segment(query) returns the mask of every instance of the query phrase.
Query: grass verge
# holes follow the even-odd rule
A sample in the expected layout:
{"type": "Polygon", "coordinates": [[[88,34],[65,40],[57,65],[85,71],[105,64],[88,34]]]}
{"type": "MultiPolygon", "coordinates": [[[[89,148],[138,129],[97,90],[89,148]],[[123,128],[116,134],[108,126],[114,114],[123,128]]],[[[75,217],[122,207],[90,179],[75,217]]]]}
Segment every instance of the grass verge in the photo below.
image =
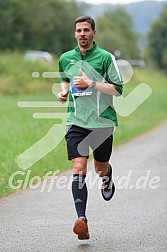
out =
{"type": "MultiPolygon", "coordinates": [[[[52,127],[55,122],[55,119],[45,120],[47,119],[34,119],[31,115],[35,112],[46,112],[46,108],[19,108],[16,103],[22,101],[51,101],[55,100],[55,96],[50,92],[43,93],[27,94],[24,93],[11,95],[10,93],[6,95],[2,94],[0,96],[1,110],[0,109],[1,125],[0,137],[1,139],[0,146],[1,150],[0,157],[1,162],[0,167],[0,197],[7,195],[15,191],[16,190],[11,189],[8,183],[11,176],[14,172],[20,171],[21,173],[14,177],[12,182],[16,187],[18,184],[18,180],[22,181],[20,185],[21,189],[28,170],[30,174],[27,183],[28,184],[34,176],[40,176],[41,178],[49,171],[53,172],[60,169],[62,171],[71,167],[71,163],[67,159],[65,143],[64,138],[57,147],[37,162],[27,170],[23,170],[19,168],[15,161],[17,156],[47,134],[48,130],[52,127]]],[[[166,77],[160,73],[154,72],[150,69],[136,69],[133,77],[130,83],[126,84],[124,88],[124,97],[135,88],[139,83],[148,83],[152,90],[152,95],[130,115],[126,117],[119,116],[119,126],[116,130],[114,138],[114,147],[126,142],[126,141],[143,133],[153,128],[167,118],[166,112],[167,104],[166,94],[167,89],[166,82],[166,77]]],[[[54,112],[55,108],[47,109],[48,112],[54,112]]],[[[34,180],[33,183],[38,182],[34,180]]]]}

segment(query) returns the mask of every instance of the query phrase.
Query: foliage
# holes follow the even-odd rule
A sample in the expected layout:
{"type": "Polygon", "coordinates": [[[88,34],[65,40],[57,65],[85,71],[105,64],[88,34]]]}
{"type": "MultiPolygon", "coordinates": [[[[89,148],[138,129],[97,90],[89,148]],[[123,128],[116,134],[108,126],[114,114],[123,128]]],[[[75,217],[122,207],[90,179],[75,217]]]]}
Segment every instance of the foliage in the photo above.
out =
{"type": "MultiPolygon", "coordinates": [[[[62,53],[74,47],[76,42],[74,38],[73,29],[73,20],[90,7],[82,2],[77,4],[76,0],[19,0],[5,0],[7,1],[0,0],[0,51],[3,51],[7,49],[13,50],[20,50],[22,51],[27,49],[48,51],[54,53],[58,56],[62,53]]],[[[110,51],[121,50],[122,54],[121,57],[128,58],[137,57],[138,51],[136,44],[136,34],[133,32],[131,19],[124,9],[119,7],[111,11],[104,12],[104,15],[97,19],[98,34],[97,37],[100,45],[104,48],[110,51]]]]}
{"type": "Polygon", "coordinates": [[[149,53],[153,61],[159,69],[164,70],[165,70],[167,74],[167,4],[166,6],[163,10],[159,19],[156,20],[152,25],[151,30],[148,37],[149,43],[148,47],[149,51],[149,53]]]}
{"type": "MultiPolygon", "coordinates": [[[[124,4],[122,0],[122,2],[121,6],[124,8],[131,17],[133,22],[133,24],[135,31],[139,34],[144,34],[148,32],[150,28],[150,26],[153,20],[159,18],[160,14],[166,3],[166,1],[159,1],[153,0],[151,1],[141,1],[126,3],[127,2],[126,0],[124,4]]],[[[87,15],[91,15],[95,18],[101,15],[104,11],[109,9],[110,8],[115,8],[115,4],[112,4],[112,0],[109,2],[111,3],[105,3],[105,1],[102,2],[104,3],[98,4],[90,4],[85,13],[87,15]]]]}
{"type": "Polygon", "coordinates": [[[28,49],[39,50],[45,50],[56,53],[57,55],[67,50],[73,46],[75,42],[73,36],[73,20],[80,14],[78,5],[75,0],[31,0],[0,0],[0,24],[1,22],[0,31],[0,50],[10,49],[15,50],[17,49],[22,50],[28,49]]]}
{"type": "Polygon", "coordinates": [[[99,44],[100,45],[101,45],[107,50],[113,53],[118,50],[121,51],[121,58],[127,59],[139,57],[139,51],[137,45],[137,36],[133,30],[133,26],[132,21],[130,17],[127,13],[124,8],[120,7],[116,7],[118,8],[108,10],[98,18],[97,19],[97,40],[99,44]]]}

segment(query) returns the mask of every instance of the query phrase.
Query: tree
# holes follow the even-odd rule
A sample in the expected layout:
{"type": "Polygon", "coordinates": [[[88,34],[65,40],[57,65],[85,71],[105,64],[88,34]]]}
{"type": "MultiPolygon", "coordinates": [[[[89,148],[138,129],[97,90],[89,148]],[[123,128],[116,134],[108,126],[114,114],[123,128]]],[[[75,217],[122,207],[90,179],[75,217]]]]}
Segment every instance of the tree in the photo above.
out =
{"type": "Polygon", "coordinates": [[[58,55],[67,50],[73,47],[75,42],[73,34],[73,21],[76,17],[80,15],[79,6],[75,0],[7,0],[0,0],[0,24],[1,22],[0,31],[0,50],[10,49],[13,50],[17,49],[22,50],[30,49],[35,50],[46,50],[54,53],[58,55]]]}
{"type": "Polygon", "coordinates": [[[24,17],[25,9],[25,5],[26,1],[14,0],[5,0],[7,1],[0,0],[0,46],[0,50],[9,49],[16,49],[21,46],[22,46],[24,34],[25,21],[24,17]]]}
{"type": "Polygon", "coordinates": [[[160,18],[153,22],[151,28],[150,32],[148,36],[148,46],[149,54],[151,58],[157,67],[161,69],[166,71],[167,74],[167,5],[163,10],[161,14],[160,18]]]}
{"type": "Polygon", "coordinates": [[[116,8],[105,11],[104,14],[97,19],[97,40],[99,45],[103,47],[107,50],[113,53],[119,50],[121,53],[121,58],[128,59],[134,58],[138,58],[139,56],[139,50],[137,46],[137,34],[133,31],[133,27],[131,18],[124,8],[120,7],[116,7],[116,8]]]}
{"type": "Polygon", "coordinates": [[[25,32],[25,39],[24,44],[28,47],[32,49],[34,46],[38,49],[43,50],[48,50],[57,54],[60,54],[65,51],[72,47],[74,43],[73,34],[73,20],[76,18],[77,12],[79,16],[79,12],[78,7],[75,1],[56,0],[47,0],[49,1],[41,0],[29,0],[30,4],[28,10],[28,18],[29,16],[28,24],[29,24],[28,28],[25,32]]]}

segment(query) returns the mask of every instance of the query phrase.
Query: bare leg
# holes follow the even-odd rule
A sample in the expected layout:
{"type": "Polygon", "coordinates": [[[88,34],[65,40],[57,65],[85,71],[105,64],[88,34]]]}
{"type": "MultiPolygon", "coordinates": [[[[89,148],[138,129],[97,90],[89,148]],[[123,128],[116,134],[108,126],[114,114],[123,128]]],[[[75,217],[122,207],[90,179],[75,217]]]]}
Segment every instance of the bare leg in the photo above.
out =
{"type": "Polygon", "coordinates": [[[108,161],[106,162],[101,162],[94,160],[94,164],[96,173],[98,173],[100,177],[106,176],[108,173],[108,166],[109,162],[108,161]]]}
{"type": "Polygon", "coordinates": [[[115,186],[112,180],[112,168],[108,161],[106,162],[99,162],[95,160],[94,161],[95,169],[97,173],[98,173],[101,178],[102,176],[102,186],[101,190],[103,198],[107,201],[111,199],[113,196],[115,192],[115,186]]]}

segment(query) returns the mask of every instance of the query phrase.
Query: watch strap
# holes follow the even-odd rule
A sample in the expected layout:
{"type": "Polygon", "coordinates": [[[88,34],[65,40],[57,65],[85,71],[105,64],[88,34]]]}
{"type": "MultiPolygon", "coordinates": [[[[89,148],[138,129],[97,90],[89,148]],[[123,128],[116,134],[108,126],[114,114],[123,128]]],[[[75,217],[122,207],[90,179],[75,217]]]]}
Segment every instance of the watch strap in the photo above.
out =
{"type": "Polygon", "coordinates": [[[93,89],[96,85],[96,81],[93,80],[91,86],[93,89]]]}

